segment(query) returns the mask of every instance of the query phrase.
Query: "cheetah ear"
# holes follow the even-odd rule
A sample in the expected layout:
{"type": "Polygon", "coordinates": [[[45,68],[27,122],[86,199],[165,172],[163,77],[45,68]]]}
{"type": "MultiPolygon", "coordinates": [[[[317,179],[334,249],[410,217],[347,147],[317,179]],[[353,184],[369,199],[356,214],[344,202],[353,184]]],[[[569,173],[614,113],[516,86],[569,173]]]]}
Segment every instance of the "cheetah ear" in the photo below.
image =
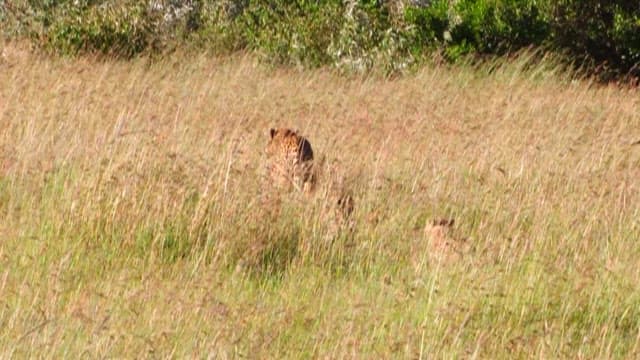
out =
{"type": "Polygon", "coordinates": [[[272,138],[274,137],[276,133],[276,129],[272,128],[270,130],[270,137],[272,138]]]}

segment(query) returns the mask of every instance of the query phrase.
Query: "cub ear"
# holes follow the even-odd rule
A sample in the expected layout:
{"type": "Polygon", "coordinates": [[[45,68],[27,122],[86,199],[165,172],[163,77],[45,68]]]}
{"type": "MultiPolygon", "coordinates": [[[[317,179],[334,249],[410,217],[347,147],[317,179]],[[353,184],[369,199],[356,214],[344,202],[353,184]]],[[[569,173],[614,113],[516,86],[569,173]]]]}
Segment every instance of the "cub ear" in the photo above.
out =
{"type": "Polygon", "coordinates": [[[270,137],[272,138],[274,137],[276,133],[276,129],[272,128],[270,130],[270,137]]]}
{"type": "Polygon", "coordinates": [[[441,226],[447,227],[451,227],[453,226],[455,221],[453,218],[449,219],[443,218],[444,219],[440,219],[439,224],[441,226]]]}

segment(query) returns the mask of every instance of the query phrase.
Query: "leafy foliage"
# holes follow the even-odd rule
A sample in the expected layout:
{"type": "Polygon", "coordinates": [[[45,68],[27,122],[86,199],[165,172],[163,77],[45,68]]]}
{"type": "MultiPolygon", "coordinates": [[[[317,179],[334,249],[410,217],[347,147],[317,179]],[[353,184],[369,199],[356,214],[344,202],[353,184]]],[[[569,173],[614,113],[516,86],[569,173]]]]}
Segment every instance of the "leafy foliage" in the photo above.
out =
{"type": "Polygon", "coordinates": [[[553,37],[555,44],[564,49],[568,49],[578,59],[603,66],[603,70],[614,71],[628,71],[636,76],[640,74],[640,2],[624,1],[617,1],[605,2],[594,0],[568,0],[560,2],[553,10],[553,37]]]}
{"type": "Polygon", "coordinates": [[[163,53],[185,44],[210,49],[218,53],[245,50],[255,51],[273,63],[310,67],[331,64],[343,70],[361,72],[377,67],[387,72],[400,71],[436,52],[442,53],[447,60],[454,61],[467,56],[503,55],[531,46],[566,53],[570,61],[607,74],[627,74],[638,75],[640,59],[640,3],[620,1],[611,2],[568,0],[438,0],[427,1],[318,0],[224,0],[213,2],[197,0],[151,0],[147,2],[116,0],[50,0],[41,2],[24,0],[13,2],[0,1],[0,20],[10,36],[28,35],[38,46],[63,54],[96,53],[127,57],[143,53],[163,53]]]}
{"type": "Polygon", "coordinates": [[[145,9],[139,6],[121,7],[104,6],[106,7],[90,7],[85,14],[80,8],[69,7],[64,9],[66,17],[55,18],[47,30],[46,46],[66,54],[75,54],[79,52],[97,52],[107,54],[112,53],[126,57],[130,57],[141,52],[149,46],[149,38],[145,35],[149,33],[149,23],[144,21],[138,21],[145,9]]]}
{"type": "Polygon", "coordinates": [[[501,54],[531,45],[541,45],[548,34],[548,26],[542,17],[541,11],[534,2],[526,3],[515,0],[493,1],[461,0],[452,4],[446,0],[439,0],[427,7],[407,9],[406,20],[417,28],[415,48],[419,51],[423,43],[432,44],[445,49],[445,53],[449,59],[455,59],[462,55],[473,52],[483,54],[501,54]]]}

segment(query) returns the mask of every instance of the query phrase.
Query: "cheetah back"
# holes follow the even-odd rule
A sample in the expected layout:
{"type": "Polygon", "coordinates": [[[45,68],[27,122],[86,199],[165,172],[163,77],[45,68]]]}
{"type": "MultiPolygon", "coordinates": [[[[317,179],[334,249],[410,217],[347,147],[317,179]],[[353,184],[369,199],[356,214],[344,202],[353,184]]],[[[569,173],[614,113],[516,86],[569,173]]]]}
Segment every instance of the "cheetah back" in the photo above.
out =
{"type": "Polygon", "coordinates": [[[289,188],[292,186],[298,189],[305,190],[310,188],[314,184],[313,167],[313,151],[310,142],[295,131],[288,129],[270,129],[270,140],[266,148],[267,158],[268,175],[273,184],[280,188],[289,188]]]}

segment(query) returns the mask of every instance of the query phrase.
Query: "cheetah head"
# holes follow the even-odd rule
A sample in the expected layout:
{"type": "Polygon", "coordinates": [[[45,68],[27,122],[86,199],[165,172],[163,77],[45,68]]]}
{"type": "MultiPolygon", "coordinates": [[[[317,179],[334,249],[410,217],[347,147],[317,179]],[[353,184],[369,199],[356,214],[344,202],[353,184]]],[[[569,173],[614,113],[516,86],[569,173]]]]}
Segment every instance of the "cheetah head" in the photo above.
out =
{"type": "Polygon", "coordinates": [[[269,130],[270,140],[266,148],[267,154],[271,155],[279,153],[286,153],[292,151],[297,153],[300,161],[306,161],[313,160],[313,151],[308,140],[300,135],[298,131],[287,128],[280,128],[278,129],[272,128],[269,130]]]}

